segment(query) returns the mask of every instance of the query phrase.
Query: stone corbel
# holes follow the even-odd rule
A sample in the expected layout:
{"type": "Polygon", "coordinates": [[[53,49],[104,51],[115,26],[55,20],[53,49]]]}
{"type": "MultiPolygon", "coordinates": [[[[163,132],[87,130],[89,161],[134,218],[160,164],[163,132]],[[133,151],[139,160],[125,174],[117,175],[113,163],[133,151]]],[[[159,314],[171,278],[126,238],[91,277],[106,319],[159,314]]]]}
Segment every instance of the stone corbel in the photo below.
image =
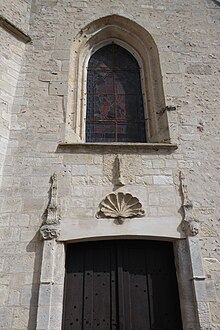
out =
{"type": "Polygon", "coordinates": [[[59,223],[60,223],[59,209],[57,201],[57,176],[58,175],[54,174],[51,177],[50,182],[51,180],[51,185],[49,195],[49,200],[48,205],[44,214],[45,218],[43,223],[40,229],[40,233],[43,239],[45,240],[56,239],[59,237],[60,233],[59,223]]]}
{"type": "Polygon", "coordinates": [[[186,234],[186,235],[190,236],[194,236],[198,234],[199,232],[199,221],[197,219],[193,218],[188,218],[183,220],[181,225],[182,229],[186,234]]]}
{"type": "Polygon", "coordinates": [[[40,229],[40,231],[41,235],[44,240],[53,239],[57,239],[59,237],[60,233],[60,228],[58,226],[52,225],[43,225],[40,229]]]}
{"type": "Polygon", "coordinates": [[[193,204],[190,198],[189,199],[188,187],[186,181],[186,179],[183,173],[184,172],[180,172],[180,185],[182,200],[183,215],[183,219],[181,223],[181,227],[187,236],[194,236],[198,234],[199,230],[199,221],[194,217],[193,212],[193,204]]]}

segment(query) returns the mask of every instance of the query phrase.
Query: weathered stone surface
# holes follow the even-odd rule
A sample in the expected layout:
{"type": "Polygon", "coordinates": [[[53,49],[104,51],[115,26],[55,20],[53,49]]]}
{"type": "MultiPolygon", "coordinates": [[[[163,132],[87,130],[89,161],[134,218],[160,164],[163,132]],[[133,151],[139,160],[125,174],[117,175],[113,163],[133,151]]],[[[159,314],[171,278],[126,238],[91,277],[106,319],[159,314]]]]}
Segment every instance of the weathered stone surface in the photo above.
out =
{"type": "MultiPolygon", "coordinates": [[[[129,1],[110,1],[12,0],[3,4],[0,14],[20,29],[31,36],[32,42],[27,45],[5,30],[1,28],[0,67],[0,222],[0,328],[4,330],[36,329],[37,310],[36,305],[41,284],[37,329],[46,329],[49,323],[52,330],[59,330],[61,326],[65,255],[63,241],[122,236],[167,239],[175,241],[176,256],[181,306],[186,329],[197,329],[194,300],[196,298],[201,329],[219,329],[220,280],[219,169],[219,128],[220,124],[219,107],[219,28],[220,6],[213,0],[187,1],[167,0],[160,2],[147,0],[129,1]],[[67,150],[57,148],[59,143],[64,141],[66,124],[70,123],[72,133],[78,104],[73,104],[67,116],[67,109],[79,83],[82,98],[86,78],[81,75],[82,63],[77,67],[72,67],[72,58],[76,55],[74,45],[76,37],[87,24],[106,15],[120,15],[135,22],[148,31],[153,38],[158,48],[166,107],[162,109],[168,117],[171,142],[179,144],[177,150],[106,147],[82,149],[71,147],[67,150]],[[126,220],[122,227],[108,219],[98,220],[95,216],[100,200],[112,192],[127,192],[139,198],[146,213],[143,218],[126,220]],[[60,207],[60,236],[55,232],[59,242],[40,239],[39,230],[44,221],[44,213],[48,205],[49,179],[55,171],[58,179],[57,203],[60,207]],[[183,204],[179,180],[179,171],[183,171],[188,180],[188,188],[193,204],[193,216],[200,222],[199,241],[191,237],[187,248],[180,224],[183,219],[183,204]],[[114,162],[119,154],[121,160],[118,169],[114,162]],[[79,82],[75,77],[75,73],[79,74],[79,82]]],[[[80,129],[84,120],[84,114],[75,125],[80,129]]]]}

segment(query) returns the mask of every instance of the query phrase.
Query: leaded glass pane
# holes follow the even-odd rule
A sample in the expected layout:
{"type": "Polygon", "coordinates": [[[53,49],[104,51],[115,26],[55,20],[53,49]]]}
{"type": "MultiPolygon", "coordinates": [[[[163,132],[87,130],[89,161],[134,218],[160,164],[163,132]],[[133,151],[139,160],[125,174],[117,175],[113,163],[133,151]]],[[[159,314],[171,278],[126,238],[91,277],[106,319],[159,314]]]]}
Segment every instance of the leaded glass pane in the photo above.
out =
{"type": "Polygon", "coordinates": [[[128,51],[121,47],[117,45],[115,45],[114,50],[114,65],[116,69],[121,70],[125,69],[131,71],[137,71],[139,68],[138,64],[136,60],[128,51]]]}
{"type": "Polygon", "coordinates": [[[104,47],[95,52],[96,53],[92,56],[91,57],[89,63],[89,68],[94,68],[106,70],[112,70],[113,68],[113,57],[108,55],[111,53],[112,53],[112,45],[108,45],[104,47]]]}
{"type": "Polygon", "coordinates": [[[94,123],[87,123],[86,129],[86,133],[88,141],[89,142],[115,142],[116,128],[116,123],[110,122],[98,122],[94,123]]]}
{"type": "Polygon", "coordinates": [[[105,72],[106,71],[93,70],[89,70],[88,72],[87,89],[87,93],[90,94],[101,94],[103,93],[114,94],[114,78],[113,73],[109,71],[105,72]]]}
{"type": "Polygon", "coordinates": [[[87,86],[87,102],[86,125],[86,142],[146,142],[145,122],[142,91],[141,87],[139,67],[137,62],[133,56],[127,51],[121,47],[115,44],[111,44],[102,48],[91,56],[88,67],[87,86]]]}

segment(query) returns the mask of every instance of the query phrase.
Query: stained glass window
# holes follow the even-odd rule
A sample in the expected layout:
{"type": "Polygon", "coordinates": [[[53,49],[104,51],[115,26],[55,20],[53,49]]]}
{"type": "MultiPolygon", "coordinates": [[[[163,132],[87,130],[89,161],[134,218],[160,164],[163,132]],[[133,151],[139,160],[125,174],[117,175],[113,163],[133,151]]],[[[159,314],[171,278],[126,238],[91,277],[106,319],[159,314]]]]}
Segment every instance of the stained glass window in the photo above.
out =
{"type": "Polygon", "coordinates": [[[127,50],[113,43],[96,51],[91,57],[88,64],[87,85],[87,101],[86,124],[86,142],[146,142],[145,122],[142,89],[140,79],[140,68],[135,58],[127,50]]]}

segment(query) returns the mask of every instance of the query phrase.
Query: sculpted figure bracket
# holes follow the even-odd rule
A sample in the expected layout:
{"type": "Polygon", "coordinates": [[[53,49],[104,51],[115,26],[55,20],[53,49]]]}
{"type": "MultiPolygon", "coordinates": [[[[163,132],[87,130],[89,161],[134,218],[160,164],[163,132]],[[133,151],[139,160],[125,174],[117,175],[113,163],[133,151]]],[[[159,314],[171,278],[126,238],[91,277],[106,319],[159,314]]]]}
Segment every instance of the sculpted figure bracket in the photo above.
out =
{"type": "Polygon", "coordinates": [[[180,186],[182,198],[182,205],[184,216],[183,214],[183,219],[181,225],[182,229],[185,233],[186,235],[190,236],[194,236],[198,234],[199,232],[199,221],[194,217],[193,212],[193,204],[191,200],[189,199],[188,194],[188,188],[186,182],[185,176],[184,176],[183,172],[180,172],[180,186]]]}
{"type": "Polygon", "coordinates": [[[46,240],[51,239],[55,239],[59,237],[60,233],[60,228],[58,226],[52,225],[44,225],[40,228],[40,232],[42,236],[42,238],[46,240]]]}
{"type": "Polygon", "coordinates": [[[49,194],[49,200],[48,205],[44,214],[45,215],[45,219],[40,229],[40,233],[43,239],[47,240],[48,239],[55,239],[59,237],[60,233],[59,223],[60,223],[59,209],[57,201],[57,175],[54,173],[51,177],[50,181],[51,181],[50,193],[49,194]]]}

